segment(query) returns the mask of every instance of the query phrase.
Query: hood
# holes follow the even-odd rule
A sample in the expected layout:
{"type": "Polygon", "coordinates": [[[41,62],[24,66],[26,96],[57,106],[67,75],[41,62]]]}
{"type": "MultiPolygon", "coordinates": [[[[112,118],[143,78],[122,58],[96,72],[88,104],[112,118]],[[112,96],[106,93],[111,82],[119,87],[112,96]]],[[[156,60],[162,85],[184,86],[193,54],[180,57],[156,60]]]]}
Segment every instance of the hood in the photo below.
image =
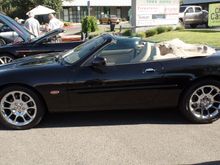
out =
{"type": "Polygon", "coordinates": [[[47,33],[42,36],[39,37],[32,40],[32,42],[38,44],[36,43],[40,43],[44,40],[48,40],[47,41],[52,38],[58,35],[59,34],[64,32],[64,30],[60,28],[59,28],[57,29],[56,29],[47,33]]]}
{"type": "Polygon", "coordinates": [[[16,60],[15,60],[11,63],[10,63],[3,65],[0,66],[0,72],[6,70],[22,69],[25,68],[43,67],[45,67],[46,66],[60,64],[59,60],[58,62],[58,57],[63,54],[61,53],[49,53],[47,54],[41,54],[33,56],[31,56],[23,58],[16,60]]]}
{"type": "Polygon", "coordinates": [[[4,23],[12,29],[26,42],[30,41],[32,36],[34,35],[29,32],[29,31],[19,24],[14,20],[11,18],[5,15],[0,13],[0,21],[4,23]]]}

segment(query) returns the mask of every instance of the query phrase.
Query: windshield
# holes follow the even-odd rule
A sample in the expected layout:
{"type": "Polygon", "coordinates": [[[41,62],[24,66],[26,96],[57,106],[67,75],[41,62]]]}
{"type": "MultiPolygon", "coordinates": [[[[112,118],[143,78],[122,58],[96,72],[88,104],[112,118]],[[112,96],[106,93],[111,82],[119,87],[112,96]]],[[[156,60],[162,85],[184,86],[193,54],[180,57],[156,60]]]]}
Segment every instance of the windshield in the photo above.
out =
{"type": "Polygon", "coordinates": [[[185,11],[186,7],[180,7],[180,13],[183,13],[185,11]]]}
{"type": "Polygon", "coordinates": [[[70,64],[72,64],[87,56],[90,53],[94,51],[100,46],[104,43],[105,39],[101,36],[94,38],[90,40],[85,43],[80,45],[73,49],[69,51],[65,54],[63,56],[64,61],[70,64]]]}

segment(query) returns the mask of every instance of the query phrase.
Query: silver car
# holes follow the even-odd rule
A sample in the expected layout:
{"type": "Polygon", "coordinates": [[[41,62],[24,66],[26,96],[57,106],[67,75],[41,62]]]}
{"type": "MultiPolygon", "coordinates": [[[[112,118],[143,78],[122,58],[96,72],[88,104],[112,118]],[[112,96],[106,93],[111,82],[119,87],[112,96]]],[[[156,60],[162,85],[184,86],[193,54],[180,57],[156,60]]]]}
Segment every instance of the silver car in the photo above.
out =
{"type": "Polygon", "coordinates": [[[16,39],[17,37],[18,39],[19,35],[7,25],[4,23],[3,24],[0,20],[0,46],[3,45],[4,45],[11,42],[15,41],[16,39]]]}

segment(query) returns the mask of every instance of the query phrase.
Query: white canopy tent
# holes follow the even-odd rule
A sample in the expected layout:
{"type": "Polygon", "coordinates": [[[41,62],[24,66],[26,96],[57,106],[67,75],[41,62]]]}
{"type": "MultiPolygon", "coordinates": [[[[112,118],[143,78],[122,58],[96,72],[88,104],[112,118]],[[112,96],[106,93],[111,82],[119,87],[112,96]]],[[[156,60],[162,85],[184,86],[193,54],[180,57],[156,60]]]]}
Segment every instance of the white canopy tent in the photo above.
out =
{"type": "Polygon", "coordinates": [[[34,8],[25,14],[28,15],[30,13],[32,13],[34,15],[43,15],[52,13],[56,13],[55,12],[54,10],[44,6],[38,5],[40,6],[38,6],[34,8]]]}

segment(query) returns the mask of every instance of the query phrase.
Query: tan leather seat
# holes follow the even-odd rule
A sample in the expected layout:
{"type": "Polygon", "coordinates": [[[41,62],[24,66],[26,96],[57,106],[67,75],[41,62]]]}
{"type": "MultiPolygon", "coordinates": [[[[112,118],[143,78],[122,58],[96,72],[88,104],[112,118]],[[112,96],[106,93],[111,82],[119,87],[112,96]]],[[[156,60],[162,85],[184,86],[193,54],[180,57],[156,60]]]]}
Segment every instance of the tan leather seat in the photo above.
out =
{"type": "Polygon", "coordinates": [[[144,44],[144,47],[140,54],[130,61],[130,63],[141,63],[146,62],[149,57],[151,53],[151,48],[152,48],[150,43],[147,42],[145,46],[144,44]]]}

